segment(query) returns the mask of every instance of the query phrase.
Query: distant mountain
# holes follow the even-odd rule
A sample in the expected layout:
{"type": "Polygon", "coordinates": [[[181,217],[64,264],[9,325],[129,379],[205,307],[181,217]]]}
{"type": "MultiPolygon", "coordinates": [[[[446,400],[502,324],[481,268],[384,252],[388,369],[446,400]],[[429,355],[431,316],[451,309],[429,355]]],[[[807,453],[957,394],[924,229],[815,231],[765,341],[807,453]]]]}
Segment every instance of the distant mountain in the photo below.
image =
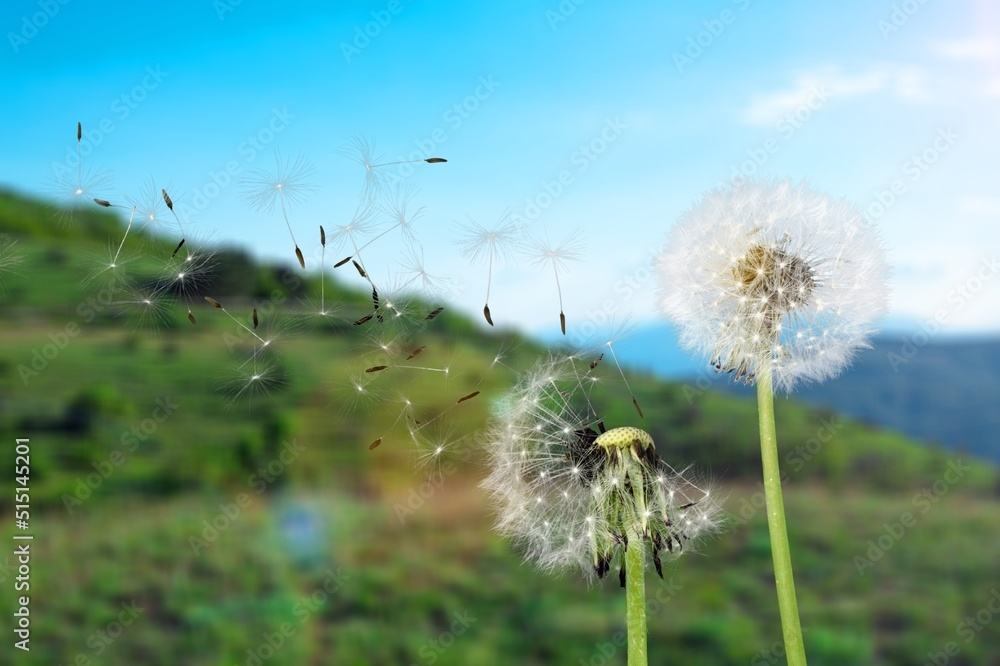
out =
{"type": "MultiPolygon", "coordinates": [[[[1000,338],[932,340],[915,346],[913,333],[892,333],[876,338],[872,349],[862,351],[850,369],[834,380],[802,387],[794,392],[794,399],[827,407],[865,422],[893,429],[925,442],[934,443],[1000,462],[1000,338]]],[[[678,349],[676,332],[667,324],[642,328],[615,348],[623,364],[675,380],[694,379],[709,380],[712,387],[742,394],[753,391],[703,369],[696,359],[690,358],[678,349]]],[[[915,342],[925,342],[921,334],[915,342]]]]}

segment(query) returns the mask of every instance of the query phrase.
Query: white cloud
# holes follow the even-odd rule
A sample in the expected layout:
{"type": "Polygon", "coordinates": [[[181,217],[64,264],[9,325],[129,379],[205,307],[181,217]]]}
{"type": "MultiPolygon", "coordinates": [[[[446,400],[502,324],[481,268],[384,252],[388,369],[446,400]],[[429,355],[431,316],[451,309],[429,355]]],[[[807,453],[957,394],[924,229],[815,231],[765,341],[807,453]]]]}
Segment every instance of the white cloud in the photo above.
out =
{"type": "Polygon", "coordinates": [[[924,81],[925,76],[922,70],[916,66],[883,65],[858,74],[843,74],[838,67],[827,66],[817,71],[800,73],[790,88],[773,92],[756,95],[742,111],[741,116],[744,123],[754,125],[770,125],[787,113],[792,113],[818,99],[824,103],[826,99],[840,99],[888,92],[909,101],[926,101],[929,97],[924,81]]]}
{"type": "Polygon", "coordinates": [[[959,200],[959,210],[966,213],[984,215],[990,215],[995,216],[1000,215],[1000,198],[991,196],[966,196],[959,200]]]}
{"type": "Polygon", "coordinates": [[[964,39],[938,41],[931,44],[931,52],[942,58],[952,60],[975,60],[990,63],[995,62],[1000,56],[1000,44],[992,40],[977,38],[962,38],[964,39]]]}

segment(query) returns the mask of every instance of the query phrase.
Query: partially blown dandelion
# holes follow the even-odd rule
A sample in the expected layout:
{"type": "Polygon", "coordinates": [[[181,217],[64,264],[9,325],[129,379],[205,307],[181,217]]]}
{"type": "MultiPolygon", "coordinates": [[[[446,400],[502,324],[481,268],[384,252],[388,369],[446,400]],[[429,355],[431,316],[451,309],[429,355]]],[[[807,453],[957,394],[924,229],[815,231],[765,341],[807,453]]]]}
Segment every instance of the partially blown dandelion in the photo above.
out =
{"type": "Polygon", "coordinates": [[[678,555],[695,540],[717,531],[720,509],[709,493],[689,481],[660,458],[649,434],[635,427],[606,428],[589,399],[593,367],[581,373],[574,358],[552,358],[526,373],[500,404],[498,417],[486,440],[491,472],[482,485],[491,493],[498,510],[498,531],[520,543],[527,558],[544,570],[578,569],[602,578],[610,571],[618,569],[621,585],[627,588],[629,612],[629,664],[645,663],[644,567],[650,560],[662,577],[662,559],[678,555]]]}
{"type": "Polygon", "coordinates": [[[777,594],[788,663],[793,666],[806,664],[798,611],[784,511],[774,422],[773,385],[788,391],[800,380],[822,380],[841,372],[858,348],[866,345],[875,320],[885,312],[887,267],[879,239],[858,208],[787,181],[738,181],[709,193],[675,225],[668,247],[659,258],[662,312],[680,326],[682,345],[709,358],[715,369],[757,386],[764,484],[777,594]]]}

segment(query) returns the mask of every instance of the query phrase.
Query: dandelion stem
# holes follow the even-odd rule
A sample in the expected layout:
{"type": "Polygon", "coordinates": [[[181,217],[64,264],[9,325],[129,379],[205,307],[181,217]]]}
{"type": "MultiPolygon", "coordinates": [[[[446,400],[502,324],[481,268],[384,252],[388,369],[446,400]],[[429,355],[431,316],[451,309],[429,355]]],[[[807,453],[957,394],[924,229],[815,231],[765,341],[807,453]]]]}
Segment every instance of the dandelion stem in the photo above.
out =
{"type": "Polygon", "coordinates": [[[636,528],[630,536],[630,542],[625,554],[626,584],[626,605],[628,638],[627,659],[628,666],[647,666],[647,629],[645,599],[643,539],[636,528]]]}
{"type": "Polygon", "coordinates": [[[805,666],[806,661],[795,591],[791,559],[783,503],[775,427],[772,380],[772,370],[770,364],[764,363],[758,371],[757,386],[761,447],[765,494],[775,580],[784,639],[784,645],[788,666],[805,666]]]}

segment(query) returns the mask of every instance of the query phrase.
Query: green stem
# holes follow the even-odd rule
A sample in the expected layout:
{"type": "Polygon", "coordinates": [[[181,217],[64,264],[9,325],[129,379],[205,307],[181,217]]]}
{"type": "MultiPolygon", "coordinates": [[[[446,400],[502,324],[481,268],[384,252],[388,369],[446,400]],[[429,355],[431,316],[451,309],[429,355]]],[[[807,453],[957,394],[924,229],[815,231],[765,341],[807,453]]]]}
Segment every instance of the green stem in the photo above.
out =
{"type": "Polygon", "coordinates": [[[795,592],[793,575],[783,502],[775,426],[771,367],[765,364],[758,373],[757,386],[762,462],[767,513],[777,594],[784,639],[784,646],[789,666],[805,666],[806,661],[795,592]]]}
{"type": "Polygon", "coordinates": [[[626,580],[627,627],[628,638],[627,659],[628,666],[647,666],[647,633],[644,580],[644,543],[640,535],[633,531],[625,554],[626,580]]]}

